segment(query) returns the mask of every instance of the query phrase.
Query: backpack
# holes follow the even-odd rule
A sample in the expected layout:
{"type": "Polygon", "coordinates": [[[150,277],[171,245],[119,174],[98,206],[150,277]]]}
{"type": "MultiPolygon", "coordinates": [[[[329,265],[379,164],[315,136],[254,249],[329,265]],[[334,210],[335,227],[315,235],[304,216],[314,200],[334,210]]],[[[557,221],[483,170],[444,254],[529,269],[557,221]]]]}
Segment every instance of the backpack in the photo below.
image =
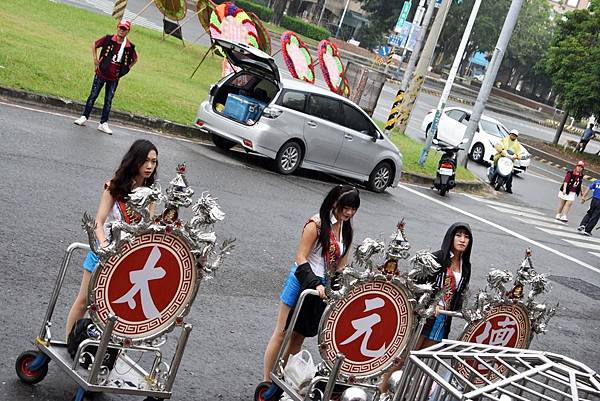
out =
{"type": "MultiPolygon", "coordinates": [[[[69,334],[67,341],[67,349],[70,356],[74,358],[81,343],[82,342],[87,339],[100,339],[101,332],[90,318],[84,318],[77,321],[69,334]]],[[[85,348],[80,357],[80,366],[87,370],[90,367],[93,361],[89,354],[95,355],[98,347],[95,345],[90,345],[85,348]]],[[[106,352],[103,363],[109,370],[113,369],[114,365],[119,354],[119,349],[109,347],[106,352]]]]}

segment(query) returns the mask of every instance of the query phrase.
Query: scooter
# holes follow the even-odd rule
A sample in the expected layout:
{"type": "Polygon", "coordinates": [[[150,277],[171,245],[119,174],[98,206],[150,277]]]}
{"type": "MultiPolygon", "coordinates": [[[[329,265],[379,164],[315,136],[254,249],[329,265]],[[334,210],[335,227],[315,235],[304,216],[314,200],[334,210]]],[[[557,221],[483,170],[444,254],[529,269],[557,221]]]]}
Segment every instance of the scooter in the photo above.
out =
{"type": "Polygon", "coordinates": [[[493,156],[492,159],[492,163],[489,168],[488,166],[487,175],[489,183],[493,186],[496,191],[500,191],[503,187],[506,191],[506,184],[511,177],[513,173],[514,167],[514,153],[511,149],[507,151],[507,156],[503,156],[498,160],[496,169],[494,169],[493,156]],[[496,176],[494,179],[494,174],[496,171],[496,176]]]}
{"type": "Polygon", "coordinates": [[[469,141],[466,137],[457,146],[447,145],[441,145],[437,139],[433,139],[433,143],[438,151],[442,152],[442,155],[438,163],[438,167],[436,172],[436,176],[434,180],[434,186],[439,192],[441,196],[445,196],[449,190],[455,187],[455,176],[457,161],[457,154],[459,150],[465,150],[459,146],[469,141]]]}

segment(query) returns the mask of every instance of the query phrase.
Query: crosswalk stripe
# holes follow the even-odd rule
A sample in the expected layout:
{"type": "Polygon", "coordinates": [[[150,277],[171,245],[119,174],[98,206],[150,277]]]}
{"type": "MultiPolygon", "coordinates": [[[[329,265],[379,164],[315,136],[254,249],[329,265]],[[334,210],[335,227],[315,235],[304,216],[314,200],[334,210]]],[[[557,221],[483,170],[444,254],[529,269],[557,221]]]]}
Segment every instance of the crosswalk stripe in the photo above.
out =
{"type": "MultiPolygon", "coordinates": [[[[125,9],[124,18],[131,20],[135,19],[134,24],[155,30],[162,31],[162,27],[154,23],[143,17],[137,17],[136,19],[136,14],[129,11],[125,9]]],[[[104,0],[86,0],[85,2],[98,9],[106,14],[112,15],[114,4],[112,1],[104,0]]]]}
{"type": "Polygon", "coordinates": [[[485,203],[489,205],[493,205],[502,207],[512,209],[518,210],[531,213],[543,215],[543,213],[536,210],[532,208],[522,207],[521,206],[508,204],[492,200],[490,200],[476,196],[466,194],[464,195],[468,197],[479,202],[485,203]]]}
{"type": "Polygon", "coordinates": [[[596,256],[600,258],[600,253],[594,252],[588,252],[591,254],[596,256]]]}
{"type": "Polygon", "coordinates": [[[582,248],[590,249],[600,251],[600,245],[593,244],[577,241],[576,241],[565,239],[562,240],[566,242],[576,246],[582,248]]]}
{"type": "Polygon", "coordinates": [[[572,231],[574,229],[573,228],[565,224],[557,222],[553,223],[542,221],[531,219],[523,218],[515,216],[511,216],[515,219],[518,220],[527,224],[556,229],[572,231]]]}
{"type": "Polygon", "coordinates": [[[489,207],[501,212],[514,215],[527,217],[533,219],[551,222],[555,222],[555,219],[541,215],[524,212],[517,210],[500,207],[491,205],[489,205],[489,207]]]}
{"type": "Polygon", "coordinates": [[[598,238],[587,237],[583,237],[582,234],[574,232],[566,232],[557,230],[553,230],[539,227],[535,227],[538,229],[549,234],[569,238],[573,238],[586,241],[587,242],[597,243],[600,244],[600,239],[598,238]]]}

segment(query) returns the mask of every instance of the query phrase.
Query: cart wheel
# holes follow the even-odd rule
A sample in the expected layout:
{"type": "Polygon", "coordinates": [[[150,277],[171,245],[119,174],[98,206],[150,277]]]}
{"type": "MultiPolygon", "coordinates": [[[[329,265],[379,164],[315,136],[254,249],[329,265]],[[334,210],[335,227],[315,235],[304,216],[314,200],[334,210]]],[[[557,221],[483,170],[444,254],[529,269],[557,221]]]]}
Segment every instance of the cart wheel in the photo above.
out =
{"type": "Polygon", "coordinates": [[[47,374],[48,370],[48,361],[45,361],[38,369],[32,370],[29,369],[30,364],[40,355],[40,351],[25,351],[19,355],[16,361],[15,366],[16,371],[17,375],[22,382],[28,384],[34,384],[38,383],[44,379],[47,374]]]}
{"type": "Polygon", "coordinates": [[[275,385],[269,382],[261,382],[256,388],[254,396],[254,401],[274,401],[279,400],[282,394],[283,394],[283,390],[275,385]]]}

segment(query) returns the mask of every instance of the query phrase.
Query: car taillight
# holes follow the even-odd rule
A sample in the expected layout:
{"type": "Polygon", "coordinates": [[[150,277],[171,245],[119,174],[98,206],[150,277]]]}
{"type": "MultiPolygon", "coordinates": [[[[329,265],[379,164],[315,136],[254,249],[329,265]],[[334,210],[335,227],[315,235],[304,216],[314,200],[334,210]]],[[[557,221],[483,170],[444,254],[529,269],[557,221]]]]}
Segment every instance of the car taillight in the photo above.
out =
{"type": "Polygon", "coordinates": [[[196,125],[197,126],[202,127],[204,125],[204,121],[200,120],[201,119],[197,119],[195,123],[196,125]]]}
{"type": "Polygon", "coordinates": [[[266,107],[263,111],[262,115],[265,117],[273,119],[279,117],[283,112],[282,110],[274,108],[268,107],[266,107]]]}
{"type": "Polygon", "coordinates": [[[253,145],[252,141],[248,140],[249,139],[244,139],[243,141],[243,145],[248,148],[253,149],[253,145]]]}
{"type": "Polygon", "coordinates": [[[454,168],[453,164],[448,162],[442,162],[440,166],[441,168],[445,168],[452,169],[454,168]]]}

